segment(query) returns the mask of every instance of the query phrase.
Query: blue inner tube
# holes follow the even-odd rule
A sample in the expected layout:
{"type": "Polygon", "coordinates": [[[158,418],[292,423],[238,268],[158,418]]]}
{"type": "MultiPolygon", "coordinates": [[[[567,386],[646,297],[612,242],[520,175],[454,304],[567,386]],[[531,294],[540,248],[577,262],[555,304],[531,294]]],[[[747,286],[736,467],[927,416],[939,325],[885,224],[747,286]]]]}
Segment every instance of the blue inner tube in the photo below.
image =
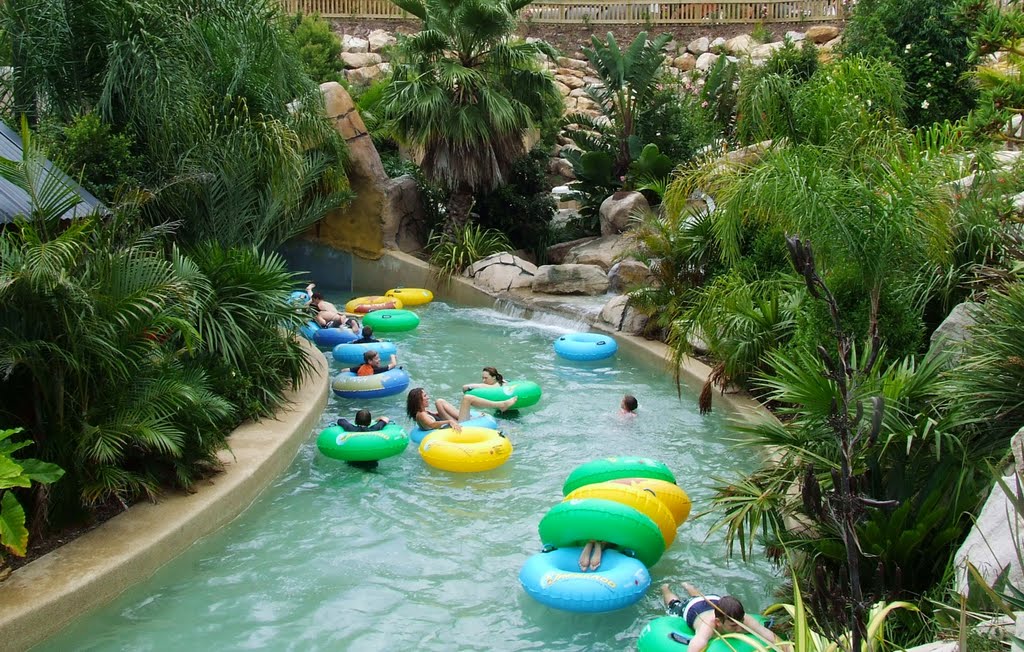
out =
{"type": "MultiPolygon", "coordinates": [[[[461,423],[462,426],[473,426],[498,430],[498,425],[497,420],[492,416],[488,414],[481,414],[461,423]]],[[[424,430],[420,428],[418,424],[414,422],[414,428],[409,432],[409,437],[413,444],[418,446],[425,437],[436,430],[424,430]]]]}
{"type": "Polygon", "coordinates": [[[340,344],[347,343],[359,338],[360,336],[354,333],[348,328],[321,328],[318,326],[312,337],[314,344],[323,349],[332,349],[340,344]]]}
{"type": "Polygon", "coordinates": [[[651,577],[643,563],[613,550],[604,550],[599,570],[580,572],[578,562],[582,548],[570,547],[532,555],[520,570],[519,580],[529,595],[542,604],[566,611],[589,613],[606,612],[629,606],[639,601],[651,583],[651,577]]]}
{"type": "Polygon", "coordinates": [[[333,358],[338,362],[352,366],[358,365],[364,363],[364,353],[368,350],[374,350],[378,352],[383,363],[387,363],[391,354],[397,354],[397,346],[392,342],[382,341],[375,343],[346,343],[337,345],[332,351],[333,358]]]}
{"type": "Polygon", "coordinates": [[[332,389],[337,396],[348,399],[362,399],[384,397],[394,395],[405,391],[410,382],[410,377],[404,369],[396,367],[386,372],[365,376],[359,376],[350,371],[344,371],[337,375],[332,384],[332,389]]]}
{"type": "Polygon", "coordinates": [[[315,334],[317,331],[321,330],[320,326],[314,321],[311,320],[299,328],[300,333],[310,341],[313,342],[315,334]]]}
{"type": "Polygon", "coordinates": [[[616,353],[618,347],[616,341],[611,336],[595,333],[571,333],[562,336],[554,342],[554,351],[560,356],[569,360],[580,361],[599,360],[611,357],[616,353]]]}
{"type": "Polygon", "coordinates": [[[309,295],[303,291],[292,291],[287,301],[289,304],[297,306],[302,306],[306,304],[310,299],[309,295]]]}

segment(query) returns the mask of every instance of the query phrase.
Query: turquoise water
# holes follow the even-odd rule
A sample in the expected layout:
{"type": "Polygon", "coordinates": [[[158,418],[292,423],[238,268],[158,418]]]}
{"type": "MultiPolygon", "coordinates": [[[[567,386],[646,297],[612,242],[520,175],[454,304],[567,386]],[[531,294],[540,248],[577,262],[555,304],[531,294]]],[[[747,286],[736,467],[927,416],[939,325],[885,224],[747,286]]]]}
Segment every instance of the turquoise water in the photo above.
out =
{"type": "MultiPolygon", "coordinates": [[[[494,365],[508,378],[534,379],[546,392],[540,404],[500,423],[516,449],[508,463],[495,471],[471,475],[446,473],[426,466],[412,445],[403,455],[383,461],[376,472],[362,472],[317,454],[314,431],[290,466],[240,518],[198,544],[104,608],[78,620],[37,650],[162,650],[217,649],[328,650],[631,650],[645,622],[663,613],[656,587],[688,580],[704,590],[733,593],[754,611],[767,605],[778,580],[766,561],[727,563],[720,535],[704,541],[711,519],[690,520],[681,527],[676,541],[652,570],[653,586],[638,605],[608,614],[572,614],[545,608],[524,594],[517,580],[520,565],[540,547],[536,526],[544,513],[561,499],[561,485],[572,468],[585,460],[614,455],[643,455],[666,461],[694,502],[694,515],[708,507],[710,478],[753,467],[750,452],[733,450],[722,414],[699,417],[693,391],[678,398],[669,372],[620,352],[611,362],[571,363],[555,358],[551,343],[572,324],[527,321],[485,309],[458,308],[436,302],[418,310],[424,320],[417,331],[397,335],[400,362],[432,396],[458,401],[462,384],[479,380],[481,366],[494,365]],[[636,394],[641,405],[637,417],[620,417],[617,406],[626,392],[636,394]]],[[[367,402],[374,415],[388,415],[406,426],[403,395],[367,402]]],[[[332,396],[320,427],[363,406],[332,396]]]]}

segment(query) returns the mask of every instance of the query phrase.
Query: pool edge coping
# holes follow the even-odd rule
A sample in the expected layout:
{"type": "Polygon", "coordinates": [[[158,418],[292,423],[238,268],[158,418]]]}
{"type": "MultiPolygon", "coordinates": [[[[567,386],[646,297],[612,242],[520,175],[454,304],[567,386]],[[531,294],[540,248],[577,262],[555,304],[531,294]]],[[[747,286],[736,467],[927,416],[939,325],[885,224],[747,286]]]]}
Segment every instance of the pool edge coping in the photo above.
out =
{"type": "Polygon", "coordinates": [[[6,581],[0,582],[0,650],[27,650],[59,632],[73,620],[108,603],[130,587],[152,575],[199,540],[215,532],[240,515],[286,469],[321,418],[329,397],[329,367],[325,356],[305,340],[301,340],[313,365],[313,373],[301,386],[286,393],[289,402],[272,416],[260,421],[243,423],[229,435],[230,450],[219,454],[225,470],[199,483],[194,493],[177,492],[163,495],[157,503],[140,503],[68,543],[14,571],[6,581]]]}

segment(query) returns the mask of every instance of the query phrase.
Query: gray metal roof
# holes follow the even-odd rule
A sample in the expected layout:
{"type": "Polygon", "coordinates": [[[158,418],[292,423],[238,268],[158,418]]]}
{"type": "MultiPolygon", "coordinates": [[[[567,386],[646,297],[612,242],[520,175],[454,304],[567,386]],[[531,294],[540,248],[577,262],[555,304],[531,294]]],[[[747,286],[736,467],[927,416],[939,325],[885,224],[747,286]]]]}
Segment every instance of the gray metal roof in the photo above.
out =
{"type": "MultiPolygon", "coordinates": [[[[96,198],[60,170],[51,161],[45,160],[46,174],[58,176],[68,188],[80,197],[79,203],[60,217],[65,220],[88,215],[96,212],[107,213],[106,207],[96,198]]],[[[23,190],[0,176],[0,224],[13,222],[15,218],[30,215],[30,202],[28,194],[23,190]]],[[[0,157],[17,161],[22,159],[23,146],[20,135],[0,120],[0,157]]]]}

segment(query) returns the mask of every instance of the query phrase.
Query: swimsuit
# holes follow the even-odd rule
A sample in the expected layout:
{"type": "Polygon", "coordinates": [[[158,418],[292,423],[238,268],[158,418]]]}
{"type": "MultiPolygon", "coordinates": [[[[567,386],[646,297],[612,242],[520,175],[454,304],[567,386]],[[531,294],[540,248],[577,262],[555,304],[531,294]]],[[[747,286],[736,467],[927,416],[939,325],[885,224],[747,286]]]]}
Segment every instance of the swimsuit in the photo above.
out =
{"type": "Polygon", "coordinates": [[[718,603],[721,597],[716,595],[708,595],[704,597],[694,597],[685,603],[679,600],[673,600],[669,603],[668,608],[669,613],[684,618],[691,629],[695,629],[694,625],[699,614],[713,610],[718,603]]]}

